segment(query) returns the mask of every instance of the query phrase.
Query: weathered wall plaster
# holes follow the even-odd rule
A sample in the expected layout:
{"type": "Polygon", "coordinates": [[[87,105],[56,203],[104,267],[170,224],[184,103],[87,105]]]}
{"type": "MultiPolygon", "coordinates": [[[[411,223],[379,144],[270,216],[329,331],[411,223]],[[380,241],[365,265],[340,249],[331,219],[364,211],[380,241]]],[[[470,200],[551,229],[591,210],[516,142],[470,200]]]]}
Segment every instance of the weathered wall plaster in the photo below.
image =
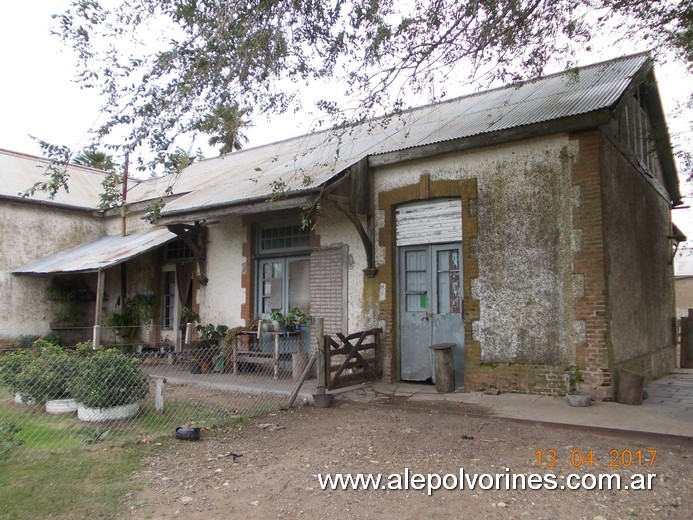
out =
{"type": "MultiPolygon", "coordinates": [[[[671,260],[671,244],[668,237],[671,227],[669,203],[653,189],[650,185],[609,141],[605,139],[603,175],[605,200],[605,244],[606,248],[611,340],[615,367],[628,365],[628,361],[650,355],[663,349],[672,349],[675,342],[672,331],[672,324],[674,316],[674,291],[671,260]]],[[[649,360],[642,359],[642,366],[634,367],[647,376],[654,375],[649,360]]]]}
{"type": "Polygon", "coordinates": [[[41,335],[49,332],[48,323],[55,311],[53,303],[45,299],[45,290],[51,280],[50,276],[24,275],[20,276],[10,274],[12,270],[20,267],[29,262],[59,251],[75,246],[85,241],[97,238],[104,233],[104,225],[102,220],[85,212],[77,212],[56,208],[4,201],[0,205],[0,217],[3,223],[3,231],[0,235],[0,302],[0,314],[13,317],[0,322],[0,344],[14,344],[20,335],[29,334],[41,335]]]}
{"type": "MultiPolygon", "coordinates": [[[[429,174],[431,180],[477,179],[478,195],[476,206],[478,221],[478,234],[473,253],[478,260],[479,276],[473,287],[473,297],[480,301],[480,319],[474,323],[474,339],[481,343],[481,361],[555,365],[568,361],[574,349],[576,329],[573,312],[575,285],[572,272],[573,237],[571,216],[575,195],[571,187],[570,165],[578,144],[570,142],[566,134],[530,140],[380,168],[375,173],[375,193],[418,183],[421,174],[429,174]]],[[[379,245],[376,251],[376,263],[381,266],[385,260],[385,248],[379,245]]],[[[376,215],[376,229],[383,227],[384,215],[380,210],[376,215]]]]}
{"type": "Polygon", "coordinates": [[[207,246],[207,265],[209,280],[207,286],[201,286],[197,293],[196,298],[202,323],[222,324],[232,327],[244,324],[241,318],[241,306],[245,301],[247,296],[241,288],[241,276],[245,266],[245,260],[242,254],[242,246],[246,236],[246,230],[242,224],[240,216],[221,219],[220,223],[209,227],[207,246]]]}

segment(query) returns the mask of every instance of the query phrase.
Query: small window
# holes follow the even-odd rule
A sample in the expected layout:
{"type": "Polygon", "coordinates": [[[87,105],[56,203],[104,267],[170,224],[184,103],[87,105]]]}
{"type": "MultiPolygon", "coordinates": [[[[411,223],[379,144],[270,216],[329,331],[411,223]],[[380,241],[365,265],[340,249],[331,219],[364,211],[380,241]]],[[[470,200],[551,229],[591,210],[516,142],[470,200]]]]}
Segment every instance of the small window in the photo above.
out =
{"type": "Polygon", "coordinates": [[[296,250],[306,250],[310,246],[309,229],[302,229],[300,225],[296,225],[273,227],[264,227],[259,230],[258,243],[257,249],[259,253],[265,253],[283,251],[281,252],[296,250]]]}
{"type": "Polygon", "coordinates": [[[167,261],[188,261],[193,259],[194,255],[192,249],[181,239],[179,239],[169,243],[166,247],[166,252],[165,256],[167,261]]]}

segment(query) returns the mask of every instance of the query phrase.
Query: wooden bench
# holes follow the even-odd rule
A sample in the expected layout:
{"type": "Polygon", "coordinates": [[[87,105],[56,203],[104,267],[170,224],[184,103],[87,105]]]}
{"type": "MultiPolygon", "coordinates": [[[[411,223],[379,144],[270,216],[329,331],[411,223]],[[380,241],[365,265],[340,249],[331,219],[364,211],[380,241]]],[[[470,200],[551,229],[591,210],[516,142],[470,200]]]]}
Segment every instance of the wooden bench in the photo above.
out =
{"type": "Polygon", "coordinates": [[[273,351],[261,351],[262,326],[260,323],[257,330],[240,331],[237,335],[233,347],[232,356],[233,374],[238,374],[238,363],[270,364],[273,365],[273,375],[274,379],[278,379],[279,367],[279,360],[291,359],[292,352],[284,353],[279,353],[280,337],[293,337],[297,338],[296,345],[300,336],[300,331],[275,332],[270,332],[274,337],[274,347],[273,351]],[[241,345],[243,336],[248,338],[247,345],[241,345]]]}

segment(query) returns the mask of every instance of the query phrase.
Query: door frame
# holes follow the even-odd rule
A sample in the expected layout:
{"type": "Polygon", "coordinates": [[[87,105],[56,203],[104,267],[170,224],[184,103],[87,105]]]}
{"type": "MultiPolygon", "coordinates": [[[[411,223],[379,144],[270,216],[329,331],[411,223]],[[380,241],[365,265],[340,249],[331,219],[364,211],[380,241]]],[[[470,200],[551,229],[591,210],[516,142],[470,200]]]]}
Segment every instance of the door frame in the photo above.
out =
{"type": "MultiPolygon", "coordinates": [[[[450,313],[442,314],[437,312],[439,304],[438,297],[438,252],[457,248],[458,254],[459,291],[459,325],[463,340],[456,345],[455,368],[456,386],[463,386],[464,376],[466,336],[464,317],[464,271],[463,242],[447,242],[442,243],[404,245],[396,247],[397,251],[395,269],[396,286],[395,291],[395,307],[394,311],[396,318],[399,356],[398,378],[403,381],[404,365],[405,361],[403,339],[404,335],[402,329],[404,322],[403,316],[406,311],[406,262],[405,255],[407,251],[426,250],[426,265],[428,289],[426,314],[425,318],[428,323],[428,345],[439,342],[433,329],[438,320],[434,316],[443,316],[457,313],[450,313]]],[[[433,360],[433,352],[429,350],[430,374],[431,379],[435,382],[435,368],[433,360]]]]}

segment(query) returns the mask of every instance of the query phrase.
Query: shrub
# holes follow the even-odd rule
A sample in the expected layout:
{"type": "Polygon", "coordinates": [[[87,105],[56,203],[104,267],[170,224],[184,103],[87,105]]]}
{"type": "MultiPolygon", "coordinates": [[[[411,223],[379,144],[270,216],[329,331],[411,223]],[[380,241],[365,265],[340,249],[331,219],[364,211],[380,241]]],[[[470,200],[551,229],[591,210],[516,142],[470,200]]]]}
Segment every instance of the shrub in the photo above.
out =
{"type": "Polygon", "coordinates": [[[58,345],[47,340],[42,338],[40,338],[33,342],[32,347],[34,350],[41,351],[52,348],[60,348],[58,345]]]}
{"type": "Polygon", "coordinates": [[[71,394],[77,401],[90,408],[104,408],[123,405],[138,401],[146,396],[149,390],[148,376],[142,371],[139,360],[130,358],[112,349],[97,351],[91,356],[83,358],[79,363],[77,373],[70,383],[69,388],[71,394]]]}
{"type": "Polygon", "coordinates": [[[74,356],[56,347],[52,347],[43,351],[41,355],[32,359],[29,363],[24,366],[17,377],[17,390],[26,398],[41,402],[54,399],[61,399],[69,396],[68,385],[77,372],[77,361],[74,356]]]}
{"type": "Polygon", "coordinates": [[[52,332],[45,334],[39,339],[42,339],[50,343],[58,346],[62,346],[62,341],[60,335],[55,332],[52,332]]]}
{"type": "Polygon", "coordinates": [[[35,353],[27,350],[23,350],[5,354],[0,357],[0,386],[5,386],[12,392],[19,392],[18,378],[25,366],[29,364],[35,357],[35,353]]]}

